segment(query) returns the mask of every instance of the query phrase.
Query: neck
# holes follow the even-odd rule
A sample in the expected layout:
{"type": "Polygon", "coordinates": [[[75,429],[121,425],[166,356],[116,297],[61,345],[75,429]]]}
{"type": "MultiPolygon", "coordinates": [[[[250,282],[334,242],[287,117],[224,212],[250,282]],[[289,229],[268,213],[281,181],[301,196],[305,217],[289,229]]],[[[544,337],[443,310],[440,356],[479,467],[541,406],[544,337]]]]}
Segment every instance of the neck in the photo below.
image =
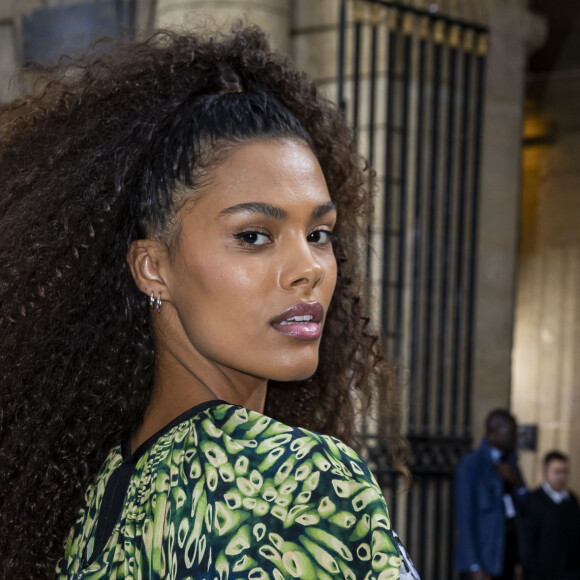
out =
{"type": "Polygon", "coordinates": [[[565,494],[567,490],[566,489],[562,489],[558,490],[553,488],[547,481],[544,481],[543,483],[544,485],[544,489],[547,491],[554,492],[552,493],[559,494],[565,494]]]}
{"type": "Polygon", "coordinates": [[[156,367],[152,399],[146,411],[143,422],[131,439],[131,452],[141,444],[182,413],[195,406],[204,402],[218,399],[259,412],[263,412],[267,389],[267,380],[247,375],[218,365],[200,356],[184,358],[166,348],[157,348],[156,367]]]}

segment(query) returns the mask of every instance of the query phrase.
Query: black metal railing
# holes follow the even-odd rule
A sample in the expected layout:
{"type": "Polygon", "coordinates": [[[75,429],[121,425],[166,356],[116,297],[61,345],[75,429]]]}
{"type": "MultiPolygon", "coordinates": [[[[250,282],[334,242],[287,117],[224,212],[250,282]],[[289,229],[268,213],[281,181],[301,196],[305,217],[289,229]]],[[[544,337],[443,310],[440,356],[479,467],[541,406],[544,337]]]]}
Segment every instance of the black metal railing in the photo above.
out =
{"type": "Polygon", "coordinates": [[[391,469],[382,436],[381,417],[360,424],[367,445],[364,453],[386,494],[394,525],[399,529],[423,577],[429,580],[453,579],[453,474],[459,458],[471,448],[471,401],[478,216],[484,86],[488,34],[484,13],[474,10],[486,4],[477,0],[438,2],[401,2],[376,0],[342,1],[340,10],[338,99],[346,117],[358,131],[360,147],[377,174],[379,187],[375,220],[369,231],[368,273],[369,299],[388,357],[408,373],[403,392],[408,404],[407,433],[412,446],[411,469],[415,481],[410,491],[404,491],[400,477],[391,469]]]}

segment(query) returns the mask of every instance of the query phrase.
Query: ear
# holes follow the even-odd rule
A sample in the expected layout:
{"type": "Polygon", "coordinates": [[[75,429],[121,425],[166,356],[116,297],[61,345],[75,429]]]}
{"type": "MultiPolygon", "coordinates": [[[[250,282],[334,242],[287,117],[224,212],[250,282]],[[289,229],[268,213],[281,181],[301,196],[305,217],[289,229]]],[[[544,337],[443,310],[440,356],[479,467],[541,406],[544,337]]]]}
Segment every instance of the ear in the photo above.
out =
{"type": "Polygon", "coordinates": [[[156,298],[159,294],[165,300],[170,300],[170,293],[163,274],[168,260],[167,250],[160,242],[148,239],[141,239],[132,242],[127,253],[126,259],[130,267],[133,278],[137,286],[146,296],[150,296],[152,292],[156,298]]]}

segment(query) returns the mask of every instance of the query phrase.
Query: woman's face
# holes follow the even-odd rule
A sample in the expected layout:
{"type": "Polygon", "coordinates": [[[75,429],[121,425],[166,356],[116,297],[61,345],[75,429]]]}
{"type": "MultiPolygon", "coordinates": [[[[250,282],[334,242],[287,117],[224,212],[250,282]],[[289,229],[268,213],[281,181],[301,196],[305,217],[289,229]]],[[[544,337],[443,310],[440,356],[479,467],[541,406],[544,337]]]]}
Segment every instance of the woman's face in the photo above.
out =
{"type": "Polygon", "coordinates": [[[177,318],[172,322],[179,325],[181,357],[201,358],[218,366],[229,376],[238,373],[252,377],[282,381],[304,379],[312,375],[317,367],[319,344],[324,321],[336,283],[337,268],[331,242],[336,215],[321,168],[311,150],[303,142],[292,140],[268,140],[249,143],[234,150],[226,161],[211,171],[207,186],[198,200],[184,207],[180,213],[181,229],[176,250],[169,260],[164,277],[177,318]]]}

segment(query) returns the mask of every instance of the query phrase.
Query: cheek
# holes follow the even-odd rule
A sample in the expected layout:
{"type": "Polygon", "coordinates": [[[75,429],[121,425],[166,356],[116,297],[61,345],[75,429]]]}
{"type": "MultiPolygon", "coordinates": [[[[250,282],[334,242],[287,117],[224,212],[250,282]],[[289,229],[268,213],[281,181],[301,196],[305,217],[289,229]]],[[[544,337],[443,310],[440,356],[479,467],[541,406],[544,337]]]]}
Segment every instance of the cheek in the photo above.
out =
{"type": "Polygon", "coordinates": [[[259,262],[247,261],[235,256],[230,259],[204,259],[188,260],[187,267],[188,288],[181,292],[181,298],[186,301],[193,300],[201,304],[200,316],[204,317],[211,316],[215,322],[219,317],[221,313],[226,314],[229,319],[242,318],[245,312],[252,312],[260,307],[271,273],[259,262]]]}
{"type": "Polygon", "coordinates": [[[241,267],[233,261],[227,261],[223,260],[206,262],[198,265],[196,275],[198,277],[200,286],[209,292],[213,292],[217,290],[228,288],[237,288],[240,290],[244,290],[250,287],[252,277],[250,272],[245,268],[241,267]]]}

